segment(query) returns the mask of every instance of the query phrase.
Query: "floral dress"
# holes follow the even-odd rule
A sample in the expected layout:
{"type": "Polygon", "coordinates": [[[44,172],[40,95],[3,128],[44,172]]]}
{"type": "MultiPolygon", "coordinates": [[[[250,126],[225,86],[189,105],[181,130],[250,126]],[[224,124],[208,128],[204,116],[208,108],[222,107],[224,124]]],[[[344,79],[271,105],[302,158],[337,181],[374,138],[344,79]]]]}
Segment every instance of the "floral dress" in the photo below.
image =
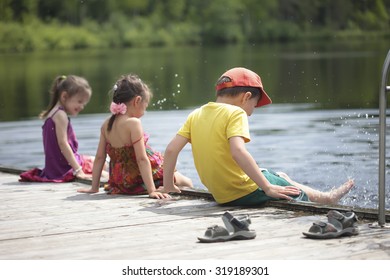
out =
{"type": "MultiPolygon", "coordinates": [[[[147,190],[142,178],[136,159],[135,151],[133,145],[128,145],[118,148],[112,147],[110,143],[107,143],[106,147],[106,151],[110,158],[109,171],[109,178],[108,185],[105,189],[111,194],[126,194],[130,195],[147,194],[147,190]]],[[[161,153],[153,151],[147,143],[149,137],[145,134],[143,139],[145,144],[146,152],[151,164],[153,178],[156,188],[163,185],[163,157],[161,153]]]]}

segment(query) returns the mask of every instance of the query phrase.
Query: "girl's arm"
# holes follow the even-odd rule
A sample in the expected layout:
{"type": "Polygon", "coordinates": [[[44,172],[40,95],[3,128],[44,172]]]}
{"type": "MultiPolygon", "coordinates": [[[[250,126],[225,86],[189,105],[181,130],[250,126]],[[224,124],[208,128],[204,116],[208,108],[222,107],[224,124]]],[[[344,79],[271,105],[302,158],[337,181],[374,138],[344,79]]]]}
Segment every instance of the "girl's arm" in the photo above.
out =
{"type": "Polygon", "coordinates": [[[76,159],[70,146],[68,142],[67,128],[69,121],[68,117],[66,113],[60,110],[53,116],[53,120],[55,123],[57,140],[60,149],[65,158],[74,171],[79,170],[76,175],[79,178],[90,178],[89,176],[85,175],[76,159]]]}
{"type": "Polygon", "coordinates": [[[79,189],[76,191],[83,193],[95,193],[99,192],[100,180],[102,172],[103,169],[106,161],[106,139],[104,135],[103,125],[101,128],[101,132],[98,146],[93,166],[92,175],[92,184],[91,188],[85,188],[79,189]]]}
{"type": "Polygon", "coordinates": [[[133,144],[136,156],[137,164],[140,170],[141,176],[146,187],[149,195],[152,198],[166,198],[170,196],[164,193],[158,192],[155,187],[154,182],[152,175],[152,171],[150,161],[146,153],[145,145],[143,139],[143,131],[140,119],[135,118],[131,118],[129,121],[129,125],[131,128],[131,140],[133,144]]]}
{"type": "Polygon", "coordinates": [[[290,196],[300,195],[300,189],[296,187],[292,186],[283,187],[271,184],[269,182],[262,173],[250,153],[246,150],[244,139],[238,136],[229,138],[230,150],[233,158],[242,169],[267,195],[271,197],[284,199],[291,200],[290,196]]]}
{"type": "Polygon", "coordinates": [[[164,192],[181,192],[179,188],[174,184],[174,173],[177,160],[178,156],[180,152],[188,142],[188,139],[180,135],[176,135],[171,141],[168,145],[165,151],[164,156],[164,179],[163,177],[164,192]]]}

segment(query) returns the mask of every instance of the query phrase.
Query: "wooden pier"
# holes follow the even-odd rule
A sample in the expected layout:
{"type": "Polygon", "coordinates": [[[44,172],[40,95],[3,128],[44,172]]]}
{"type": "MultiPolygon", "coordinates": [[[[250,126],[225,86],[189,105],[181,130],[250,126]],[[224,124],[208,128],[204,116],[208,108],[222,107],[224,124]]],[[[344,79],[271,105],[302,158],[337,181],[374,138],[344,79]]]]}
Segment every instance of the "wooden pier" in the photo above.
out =
{"type": "MultiPolygon", "coordinates": [[[[0,176],[0,259],[5,260],[124,260],[128,259],[147,260],[200,260],[204,259],[251,260],[390,260],[390,230],[369,228],[369,223],[375,222],[376,212],[372,210],[353,209],[359,218],[360,235],[355,236],[324,240],[314,240],[305,238],[301,232],[307,231],[314,221],[326,220],[326,212],[332,208],[309,203],[301,204],[275,202],[264,207],[254,208],[224,207],[218,206],[207,193],[185,192],[168,200],[156,200],[143,196],[106,195],[103,191],[97,194],[83,194],[76,191],[79,187],[85,187],[84,182],[59,183],[22,183],[18,181],[19,175],[3,169],[0,176]],[[256,230],[257,238],[250,240],[207,244],[198,242],[197,237],[203,235],[207,227],[217,224],[222,225],[221,215],[228,210],[234,215],[249,214],[252,221],[251,229],[256,230]]],[[[342,207],[333,207],[334,209],[347,210],[342,207]]],[[[389,220],[389,212],[385,217],[389,220]]]]}

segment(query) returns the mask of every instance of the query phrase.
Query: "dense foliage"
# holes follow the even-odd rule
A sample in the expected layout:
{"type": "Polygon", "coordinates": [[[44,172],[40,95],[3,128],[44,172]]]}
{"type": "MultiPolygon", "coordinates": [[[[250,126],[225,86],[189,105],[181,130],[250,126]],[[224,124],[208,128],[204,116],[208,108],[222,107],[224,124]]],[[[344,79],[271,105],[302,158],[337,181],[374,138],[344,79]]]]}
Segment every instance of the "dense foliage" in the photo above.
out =
{"type": "Polygon", "coordinates": [[[95,48],[145,46],[158,46],[204,44],[247,43],[258,44],[271,41],[283,41],[312,38],[318,39],[369,38],[389,36],[390,24],[390,0],[214,0],[47,0],[0,0],[0,52],[60,49],[95,48]]]}

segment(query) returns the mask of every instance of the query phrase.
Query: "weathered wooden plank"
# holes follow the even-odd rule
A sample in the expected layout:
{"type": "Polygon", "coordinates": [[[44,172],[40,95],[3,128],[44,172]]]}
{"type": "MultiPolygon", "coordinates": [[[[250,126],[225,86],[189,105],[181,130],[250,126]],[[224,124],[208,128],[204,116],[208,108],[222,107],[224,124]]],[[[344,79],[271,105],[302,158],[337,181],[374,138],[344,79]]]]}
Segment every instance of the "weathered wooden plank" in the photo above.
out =
{"type": "MultiPolygon", "coordinates": [[[[359,208],[355,207],[352,209],[351,207],[343,205],[321,205],[313,203],[303,202],[288,202],[281,200],[283,201],[270,201],[266,203],[266,206],[270,206],[282,209],[297,211],[309,212],[313,214],[325,214],[331,209],[342,211],[350,211],[352,210],[356,213],[362,218],[375,221],[378,219],[378,210],[376,209],[359,208]]],[[[211,200],[214,201],[210,193],[204,190],[196,190],[183,190],[181,196],[192,198],[211,200]]],[[[2,166],[0,165],[0,172],[3,172],[5,174],[19,174],[24,171],[16,168],[2,166]]],[[[390,211],[385,211],[385,218],[386,222],[390,222],[390,211]]],[[[84,180],[79,179],[75,180],[80,183],[88,184],[92,183],[88,180],[84,180]]],[[[54,191],[50,187],[47,191],[54,191]]],[[[78,199],[89,199],[84,197],[78,199]]],[[[99,197],[102,199],[107,199],[103,197],[99,197]]],[[[103,181],[102,185],[105,183],[103,181]]]]}
{"type": "Polygon", "coordinates": [[[287,237],[285,233],[278,235],[276,230],[280,223],[274,223],[274,226],[262,230],[260,226],[253,227],[258,233],[257,239],[248,241],[235,241],[223,243],[205,244],[196,242],[196,236],[202,234],[207,221],[200,222],[193,220],[179,220],[173,224],[165,222],[135,227],[108,229],[97,231],[77,233],[54,236],[48,236],[33,238],[29,240],[25,239],[21,241],[24,246],[18,246],[17,240],[9,243],[11,251],[10,257],[30,259],[162,259],[293,259],[389,259],[389,249],[383,248],[378,250],[374,243],[370,246],[359,237],[355,237],[331,240],[312,240],[303,238],[295,228],[288,227],[294,234],[287,237]]]}
{"type": "Polygon", "coordinates": [[[142,196],[110,196],[103,193],[91,195],[76,193],[77,188],[83,186],[79,182],[60,184],[18,183],[16,174],[0,173],[0,259],[159,259],[163,260],[176,259],[297,259],[390,259],[390,231],[368,228],[368,220],[360,220],[359,225],[361,232],[358,236],[327,240],[313,240],[304,238],[301,232],[307,230],[314,221],[326,219],[325,215],[315,214],[303,208],[296,211],[273,207],[252,208],[246,209],[235,207],[220,207],[214,201],[207,199],[189,199],[183,196],[178,196],[170,200],[155,200],[142,196]],[[203,235],[207,227],[216,224],[223,225],[221,216],[227,209],[235,215],[250,214],[252,221],[251,229],[256,230],[257,236],[254,240],[207,244],[199,243],[196,238],[203,235]]]}

